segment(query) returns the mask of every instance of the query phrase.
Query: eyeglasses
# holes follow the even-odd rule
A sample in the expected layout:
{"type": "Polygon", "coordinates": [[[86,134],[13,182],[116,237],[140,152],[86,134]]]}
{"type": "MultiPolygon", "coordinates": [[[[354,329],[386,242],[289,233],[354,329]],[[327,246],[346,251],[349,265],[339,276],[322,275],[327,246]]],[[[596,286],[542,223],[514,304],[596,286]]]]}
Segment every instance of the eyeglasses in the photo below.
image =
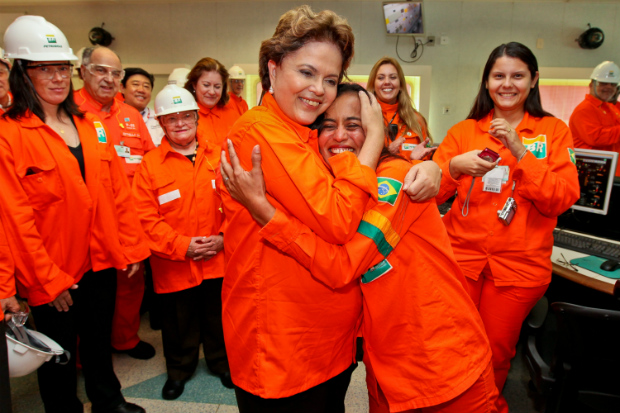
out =
{"type": "Polygon", "coordinates": [[[61,78],[65,79],[71,77],[73,68],[73,65],[69,64],[48,64],[28,65],[25,69],[32,70],[31,75],[39,79],[47,80],[51,80],[55,77],[56,73],[60,74],[61,78]]]}
{"type": "Polygon", "coordinates": [[[176,125],[179,121],[182,124],[188,124],[196,121],[196,112],[187,112],[185,113],[181,113],[171,114],[163,117],[162,120],[165,126],[170,127],[176,125]]]}
{"type": "Polygon", "coordinates": [[[119,70],[111,66],[107,65],[93,64],[84,65],[92,75],[100,77],[107,77],[109,73],[114,80],[120,80],[124,78],[125,74],[125,70],[119,70]]]}
{"type": "Polygon", "coordinates": [[[246,81],[243,79],[231,79],[231,82],[234,83],[240,83],[242,84],[246,81]]]}
{"type": "Polygon", "coordinates": [[[0,78],[8,77],[9,73],[10,72],[8,68],[4,67],[0,67],[0,78]]]}

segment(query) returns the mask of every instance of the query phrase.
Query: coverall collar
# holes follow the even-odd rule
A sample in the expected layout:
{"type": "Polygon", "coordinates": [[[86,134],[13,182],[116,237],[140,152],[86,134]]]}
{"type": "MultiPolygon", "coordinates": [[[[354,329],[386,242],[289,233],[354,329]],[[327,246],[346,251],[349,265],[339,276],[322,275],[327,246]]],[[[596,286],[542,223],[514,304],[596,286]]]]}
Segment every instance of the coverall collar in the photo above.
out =
{"type": "MultiPolygon", "coordinates": [[[[273,97],[271,93],[267,93],[263,96],[261,106],[265,107],[270,111],[274,113],[277,117],[281,119],[287,124],[295,130],[300,139],[304,142],[308,142],[310,138],[311,133],[311,129],[292,120],[282,111],[273,97]]],[[[314,133],[312,137],[316,137],[316,133],[314,133]]]]}

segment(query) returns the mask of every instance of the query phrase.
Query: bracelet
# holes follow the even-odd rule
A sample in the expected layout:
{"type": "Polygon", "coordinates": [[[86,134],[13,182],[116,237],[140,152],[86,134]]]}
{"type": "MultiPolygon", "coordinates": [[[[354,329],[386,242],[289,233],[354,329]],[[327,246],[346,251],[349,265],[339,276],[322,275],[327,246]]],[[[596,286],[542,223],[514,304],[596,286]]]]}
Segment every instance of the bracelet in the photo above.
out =
{"type": "Polygon", "coordinates": [[[517,158],[517,162],[520,162],[525,155],[528,151],[528,149],[526,148],[521,155],[517,158]]]}

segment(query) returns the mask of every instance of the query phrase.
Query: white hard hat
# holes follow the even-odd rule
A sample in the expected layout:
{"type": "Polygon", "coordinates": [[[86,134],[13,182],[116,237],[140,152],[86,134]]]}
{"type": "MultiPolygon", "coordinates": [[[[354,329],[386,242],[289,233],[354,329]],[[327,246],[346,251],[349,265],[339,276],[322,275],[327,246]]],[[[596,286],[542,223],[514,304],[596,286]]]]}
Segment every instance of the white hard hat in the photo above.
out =
{"type": "Polygon", "coordinates": [[[6,49],[6,57],[13,59],[22,59],[32,61],[74,61],[78,59],[73,53],[65,36],[56,26],[48,22],[42,16],[32,16],[28,15],[18,17],[14,22],[9,25],[4,35],[4,45],[6,49]]]}
{"type": "Polygon", "coordinates": [[[174,84],[183,87],[187,81],[188,74],[190,73],[190,70],[186,68],[175,68],[171,73],[169,76],[168,81],[168,85],[174,84]]]}
{"type": "Polygon", "coordinates": [[[11,69],[11,64],[9,60],[5,58],[4,57],[4,53],[5,55],[4,49],[0,48],[0,61],[8,66],[8,69],[11,69]]]}
{"type": "Polygon", "coordinates": [[[156,96],[154,105],[156,117],[172,113],[195,110],[199,110],[198,106],[192,94],[184,88],[176,85],[169,84],[162,89],[156,96]]]}
{"type": "Polygon", "coordinates": [[[614,62],[610,61],[605,61],[595,67],[590,78],[599,82],[619,84],[620,82],[620,68],[614,62]]]}
{"type": "Polygon", "coordinates": [[[20,326],[20,330],[26,332],[28,339],[28,344],[21,338],[19,338],[8,328],[6,334],[9,374],[10,377],[19,377],[27,375],[38,369],[43,363],[49,361],[52,357],[56,357],[56,362],[63,364],[68,361],[70,354],[54,341],[45,335],[36,331],[28,329],[20,326]],[[67,358],[60,358],[63,354],[67,358]]]}
{"type": "Polygon", "coordinates": [[[246,75],[244,71],[240,66],[234,65],[228,71],[230,79],[246,79],[246,75]]]}

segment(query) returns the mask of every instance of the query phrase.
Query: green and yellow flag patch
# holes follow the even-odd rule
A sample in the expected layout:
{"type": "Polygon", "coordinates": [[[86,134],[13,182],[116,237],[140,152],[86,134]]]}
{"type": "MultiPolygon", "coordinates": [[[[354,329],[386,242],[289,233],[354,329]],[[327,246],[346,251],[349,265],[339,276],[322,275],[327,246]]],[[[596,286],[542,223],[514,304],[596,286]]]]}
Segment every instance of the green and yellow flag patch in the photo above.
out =
{"type": "Polygon", "coordinates": [[[383,177],[378,177],[378,201],[388,203],[393,206],[397,199],[403,184],[395,179],[383,177]]]}
{"type": "Polygon", "coordinates": [[[572,163],[576,165],[576,159],[574,150],[572,148],[568,148],[569,156],[570,159],[572,163]]]}

